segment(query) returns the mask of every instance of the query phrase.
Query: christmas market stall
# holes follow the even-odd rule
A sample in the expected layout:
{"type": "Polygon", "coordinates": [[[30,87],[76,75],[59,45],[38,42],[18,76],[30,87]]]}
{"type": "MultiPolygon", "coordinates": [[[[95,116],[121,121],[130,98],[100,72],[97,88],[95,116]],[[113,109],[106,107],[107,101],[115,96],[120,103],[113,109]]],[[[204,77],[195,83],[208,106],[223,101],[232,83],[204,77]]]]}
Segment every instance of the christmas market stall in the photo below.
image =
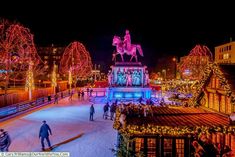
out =
{"type": "Polygon", "coordinates": [[[235,127],[231,123],[231,119],[227,116],[223,115],[196,107],[161,107],[146,105],[141,105],[130,104],[126,105],[119,105],[116,111],[116,118],[113,126],[118,132],[118,146],[116,152],[117,156],[144,156],[153,157],[176,156],[187,157],[202,154],[212,156],[221,155],[227,153],[231,153],[235,151],[235,127]]]}

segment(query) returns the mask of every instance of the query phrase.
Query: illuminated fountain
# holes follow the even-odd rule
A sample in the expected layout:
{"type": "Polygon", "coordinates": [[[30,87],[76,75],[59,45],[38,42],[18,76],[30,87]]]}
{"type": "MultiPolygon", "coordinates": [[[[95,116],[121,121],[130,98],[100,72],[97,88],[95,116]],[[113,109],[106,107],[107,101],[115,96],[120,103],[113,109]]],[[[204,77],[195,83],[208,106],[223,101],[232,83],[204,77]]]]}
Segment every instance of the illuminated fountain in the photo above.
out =
{"type": "Polygon", "coordinates": [[[148,68],[140,63],[142,62],[138,62],[137,57],[137,51],[143,57],[143,53],[140,45],[138,44],[132,44],[131,41],[130,35],[128,30],[126,30],[126,34],[123,41],[122,41],[120,37],[116,36],[114,36],[113,41],[113,46],[116,46],[116,50],[113,54],[113,60],[115,64],[111,66],[111,70],[109,71],[108,76],[109,87],[107,92],[108,94],[108,98],[109,100],[116,99],[133,99],[142,97],[143,98],[150,98],[151,94],[151,88],[149,88],[149,75],[147,69],[148,68]],[[130,61],[124,61],[124,54],[131,56],[130,61]],[[121,62],[116,61],[116,56],[118,55],[122,56],[121,57],[121,62]],[[132,61],[133,58],[135,58],[135,62],[132,61]]]}

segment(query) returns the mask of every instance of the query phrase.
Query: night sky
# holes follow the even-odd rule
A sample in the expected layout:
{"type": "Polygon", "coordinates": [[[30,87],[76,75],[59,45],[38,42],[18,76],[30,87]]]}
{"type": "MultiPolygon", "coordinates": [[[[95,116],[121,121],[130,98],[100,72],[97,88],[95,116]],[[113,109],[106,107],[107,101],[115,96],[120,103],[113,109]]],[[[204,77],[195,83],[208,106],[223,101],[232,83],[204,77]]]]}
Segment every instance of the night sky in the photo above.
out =
{"type": "Polygon", "coordinates": [[[225,2],[222,4],[207,4],[197,1],[191,1],[187,3],[172,2],[166,1],[165,4],[160,4],[156,1],[150,2],[141,2],[113,1],[110,3],[100,1],[95,3],[91,1],[86,4],[83,2],[72,2],[66,1],[62,3],[56,2],[51,3],[42,1],[39,3],[32,2],[32,4],[27,3],[28,6],[19,2],[11,9],[11,2],[0,9],[0,17],[6,18],[17,21],[29,28],[35,37],[35,42],[37,46],[47,46],[53,44],[61,46],[66,46],[71,42],[75,40],[82,42],[90,52],[93,62],[106,66],[111,64],[111,58],[112,52],[116,49],[112,45],[112,39],[115,34],[123,37],[125,33],[125,29],[129,29],[132,39],[132,43],[141,44],[144,53],[144,57],[140,60],[148,66],[153,67],[157,64],[157,59],[165,55],[174,55],[179,57],[188,54],[191,49],[197,44],[206,44],[214,53],[214,46],[228,42],[231,36],[235,40],[235,26],[234,21],[235,17],[233,11],[232,4],[225,2]]]}

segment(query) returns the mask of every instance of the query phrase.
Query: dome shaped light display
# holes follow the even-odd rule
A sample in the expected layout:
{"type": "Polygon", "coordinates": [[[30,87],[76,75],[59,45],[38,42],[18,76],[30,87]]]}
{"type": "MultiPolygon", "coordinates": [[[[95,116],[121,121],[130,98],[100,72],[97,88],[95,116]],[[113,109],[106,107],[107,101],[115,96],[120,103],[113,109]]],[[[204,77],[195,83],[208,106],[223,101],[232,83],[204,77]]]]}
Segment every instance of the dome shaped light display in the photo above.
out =
{"type": "Polygon", "coordinates": [[[72,81],[72,78],[78,79],[77,78],[85,79],[91,75],[92,65],[91,58],[89,52],[88,52],[83,44],[79,42],[76,41],[71,43],[66,47],[61,60],[60,65],[60,72],[64,74],[68,74],[69,78],[69,83],[71,87],[72,82],[74,82],[76,86],[76,79],[75,81],[72,81]]]}
{"type": "Polygon", "coordinates": [[[1,19],[0,22],[0,67],[3,71],[4,72],[0,74],[1,75],[0,80],[5,82],[5,95],[10,80],[11,81],[22,81],[26,80],[26,88],[28,89],[34,86],[28,83],[33,81],[31,80],[27,80],[27,78],[29,78],[33,79],[32,77],[32,73],[33,71],[36,75],[37,74],[41,73],[41,70],[38,65],[42,62],[35,48],[33,36],[28,28],[25,27],[18,23],[12,23],[7,20],[5,20],[1,19]],[[28,77],[28,74],[30,74],[30,77],[28,77]]]}
{"type": "Polygon", "coordinates": [[[207,46],[203,45],[196,45],[190,52],[188,56],[183,57],[183,59],[179,65],[179,70],[184,78],[191,79],[200,79],[202,76],[204,69],[208,63],[209,62],[213,61],[213,56],[211,52],[207,46]]]}

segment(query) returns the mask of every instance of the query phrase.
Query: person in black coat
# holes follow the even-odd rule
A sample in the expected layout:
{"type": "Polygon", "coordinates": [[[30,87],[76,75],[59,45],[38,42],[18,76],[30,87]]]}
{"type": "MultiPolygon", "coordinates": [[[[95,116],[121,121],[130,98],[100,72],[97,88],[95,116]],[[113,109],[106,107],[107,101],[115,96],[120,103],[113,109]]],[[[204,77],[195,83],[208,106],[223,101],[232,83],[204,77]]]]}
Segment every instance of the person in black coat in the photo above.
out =
{"type": "Polygon", "coordinates": [[[94,121],[93,118],[93,114],[94,116],[95,110],[93,104],[92,104],[90,108],[90,121],[94,121]]]}
{"type": "Polygon", "coordinates": [[[40,129],[39,134],[39,138],[41,138],[42,151],[43,150],[45,150],[44,139],[46,139],[49,147],[51,150],[51,144],[49,138],[49,132],[51,136],[52,134],[51,130],[48,124],[47,125],[45,120],[44,119],[43,124],[40,129]]]}
{"type": "Polygon", "coordinates": [[[113,103],[110,108],[110,120],[114,120],[113,119],[116,109],[116,105],[117,104],[113,103]]]}
{"type": "Polygon", "coordinates": [[[11,140],[9,134],[5,131],[3,130],[5,129],[0,129],[0,152],[8,152],[9,147],[11,143],[11,140]]]}

